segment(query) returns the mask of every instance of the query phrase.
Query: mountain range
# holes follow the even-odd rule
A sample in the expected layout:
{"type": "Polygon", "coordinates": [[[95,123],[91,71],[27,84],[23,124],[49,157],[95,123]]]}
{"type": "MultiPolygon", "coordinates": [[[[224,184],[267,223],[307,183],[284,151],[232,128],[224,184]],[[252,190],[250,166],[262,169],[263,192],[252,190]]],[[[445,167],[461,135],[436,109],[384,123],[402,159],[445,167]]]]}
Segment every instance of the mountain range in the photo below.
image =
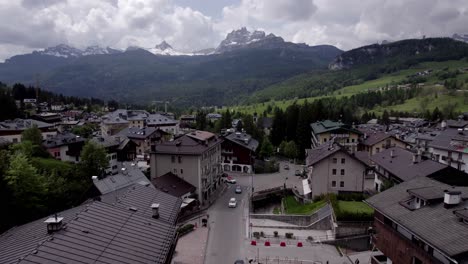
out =
{"type": "Polygon", "coordinates": [[[287,42],[280,37],[260,31],[251,32],[244,28],[230,32],[217,48],[189,53],[184,53],[174,50],[170,44],[164,41],[152,48],[130,47],[124,51],[109,48],[89,47],[83,50],[65,45],[60,45],[31,53],[14,56],[0,64],[0,81],[10,84],[17,82],[28,84],[38,83],[46,89],[67,95],[88,96],[122,101],[147,103],[152,100],[167,100],[182,105],[192,105],[196,106],[210,104],[224,105],[239,102],[253,92],[301,73],[326,68],[329,62],[343,51],[331,45],[312,46],[287,42]]]}
{"type": "Polygon", "coordinates": [[[331,80],[342,80],[331,83],[333,89],[350,82],[373,78],[381,72],[404,68],[422,61],[458,59],[468,57],[468,44],[448,38],[433,38],[406,40],[369,45],[345,52],[333,46],[327,45],[310,46],[306,44],[288,42],[278,36],[260,31],[251,32],[244,28],[230,32],[222,42],[215,48],[191,52],[176,51],[166,40],[151,48],[129,47],[125,50],[92,46],[82,50],[63,44],[40,51],[14,56],[0,64],[0,81],[9,84],[20,82],[27,84],[39,83],[40,87],[62,94],[115,100],[133,103],[147,103],[154,100],[164,100],[185,107],[194,106],[235,104],[255,100],[266,101],[273,94],[281,94],[289,98],[322,93],[328,89],[329,82],[321,77],[332,75],[331,80]],[[357,68],[366,68],[358,74],[358,80],[350,79],[348,71],[357,68]]]}

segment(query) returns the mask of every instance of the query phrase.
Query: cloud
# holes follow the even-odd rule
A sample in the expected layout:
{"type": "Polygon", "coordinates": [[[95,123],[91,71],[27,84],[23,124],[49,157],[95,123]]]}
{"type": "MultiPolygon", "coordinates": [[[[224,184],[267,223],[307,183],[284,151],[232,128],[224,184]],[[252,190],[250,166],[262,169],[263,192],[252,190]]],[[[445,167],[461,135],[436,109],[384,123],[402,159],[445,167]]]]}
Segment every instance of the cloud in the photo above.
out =
{"type": "MultiPolygon", "coordinates": [[[[189,6],[190,1],[185,1],[185,6],[180,6],[173,0],[26,0],[19,1],[0,0],[0,60],[8,58],[18,52],[44,48],[62,43],[73,45],[81,48],[91,45],[109,46],[123,49],[130,45],[152,47],[163,40],[168,41],[176,49],[188,51],[217,46],[227,33],[243,26],[253,29],[262,29],[280,36],[289,41],[304,42],[310,45],[323,44],[335,45],[343,49],[349,49],[383,40],[395,40],[428,36],[449,36],[455,33],[466,33],[468,22],[468,2],[464,0],[346,0],[242,0],[224,1],[232,4],[224,7],[219,15],[207,15],[198,10],[201,4],[189,6]]],[[[220,0],[204,0],[202,4],[209,5],[220,0]]]]}

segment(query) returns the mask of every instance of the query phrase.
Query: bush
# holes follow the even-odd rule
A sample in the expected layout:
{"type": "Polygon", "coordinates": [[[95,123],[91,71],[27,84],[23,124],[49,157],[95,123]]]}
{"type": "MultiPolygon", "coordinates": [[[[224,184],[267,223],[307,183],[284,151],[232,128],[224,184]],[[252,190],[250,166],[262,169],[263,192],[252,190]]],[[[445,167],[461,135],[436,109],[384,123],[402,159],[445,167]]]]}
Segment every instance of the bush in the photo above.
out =
{"type": "Polygon", "coordinates": [[[292,239],[294,237],[293,234],[294,233],[285,233],[285,237],[288,239],[292,239]]]}
{"type": "Polygon", "coordinates": [[[338,200],[347,201],[362,201],[368,198],[368,196],[363,194],[364,193],[347,193],[343,194],[338,194],[337,197],[338,200]]]}
{"type": "Polygon", "coordinates": [[[258,239],[260,238],[260,233],[258,232],[253,232],[253,236],[258,239]]]}
{"type": "Polygon", "coordinates": [[[273,234],[274,232],[274,237],[278,237],[278,231],[274,231],[273,234]]]}
{"type": "Polygon", "coordinates": [[[194,227],[194,225],[192,224],[188,224],[178,228],[177,231],[178,232],[180,236],[184,235],[192,231],[193,231],[194,227]]]}

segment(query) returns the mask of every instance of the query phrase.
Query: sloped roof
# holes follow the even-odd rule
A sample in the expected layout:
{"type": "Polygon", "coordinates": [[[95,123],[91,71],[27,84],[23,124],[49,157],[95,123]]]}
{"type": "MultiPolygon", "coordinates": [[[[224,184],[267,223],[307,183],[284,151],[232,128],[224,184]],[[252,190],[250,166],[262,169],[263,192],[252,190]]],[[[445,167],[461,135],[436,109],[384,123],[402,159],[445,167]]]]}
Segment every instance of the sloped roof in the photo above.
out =
{"type": "Polygon", "coordinates": [[[160,263],[165,263],[176,233],[175,223],[182,202],[180,198],[175,197],[150,187],[137,184],[134,186],[101,196],[101,201],[95,201],[58,213],[58,217],[63,217],[63,228],[57,232],[48,235],[45,221],[48,217],[11,229],[0,235],[0,263],[160,263]],[[152,218],[150,207],[152,203],[160,203],[160,217],[156,219],[152,218]]]}
{"type": "Polygon", "coordinates": [[[229,135],[225,136],[225,139],[237,144],[248,149],[252,151],[256,151],[257,147],[258,149],[259,142],[250,135],[246,133],[236,132],[234,133],[230,133],[229,135]]]}
{"type": "Polygon", "coordinates": [[[314,134],[320,134],[337,130],[344,130],[349,132],[358,134],[362,134],[359,130],[350,128],[348,126],[341,122],[337,122],[329,120],[324,120],[326,121],[320,121],[310,124],[311,129],[314,134]]]}
{"type": "Polygon", "coordinates": [[[155,126],[162,125],[173,125],[177,124],[177,121],[166,116],[159,114],[151,114],[151,116],[150,114],[146,120],[147,124],[147,125],[151,125],[155,126]]]}
{"type": "Polygon", "coordinates": [[[423,160],[417,163],[413,163],[413,153],[407,150],[397,147],[386,149],[370,157],[372,161],[403,181],[409,180],[415,177],[428,176],[447,167],[448,166],[431,160],[423,160]],[[393,150],[393,158],[391,154],[393,150]]]}
{"type": "Polygon", "coordinates": [[[158,189],[164,192],[174,196],[179,197],[186,194],[195,192],[196,187],[171,172],[169,172],[161,176],[153,179],[152,180],[153,185],[158,189]]]}
{"type": "Polygon", "coordinates": [[[198,155],[218,144],[219,144],[223,141],[221,139],[215,136],[212,137],[208,140],[202,140],[186,135],[184,135],[174,140],[167,142],[163,142],[155,146],[155,154],[175,154],[198,155]]]}
{"type": "Polygon", "coordinates": [[[458,205],[449,209],[444,208],[443,202],[435,203],[431,203],[417,210],[410,210],[399,203],[410,198],[408,190],[420,188],[430,188],[431,192],[438,189],[442,192],[453,187],[426,177],[419,177],[395,186],[366,200],[367,203],[383,214],[404,227],[439,250],[451,257],[455,257],[463,253],[468,253],[468,225],[460,221],[453,212],[462,209],[468,205],[466,201],[468,198],[468,187],[457,187],[462,193],[463,201],[458,205]]]}
{"type": "Polygon", "coordinates": [[[125,170],[121,170],[118,174],[114,175],[109,175],[104,178],[93,182],[95,186],[101,194],[106,194],[129,186],[138,183],[143,183],[150,184],[150,182],[143,173],[136,165],[132,166],[128,163],[124,163],[125,170]]]}
{"type": "Polygon", "coordinates": [[[327,141],[329,142],[324,143],[313,149],[306,149],[306,166],[312,166],[324,159],[338,152],[341,152],[346,154],[357,161],[358,161],[367,167],[367,163],[360,159],[358,159],[353,155],[349,153],[338,143],[331,141],[327,141]]]}
{"type": "Polygon", "coordinates": [[[65,133],[63,134],[57,134],[57,135],[50,138],[48,138],[43,142],[43,146],[47,148],[53,148],[58,147],[64,145],[74,144],[80,142],[84,143],[85,139],[75,135],[71,133],[65,133]]]}

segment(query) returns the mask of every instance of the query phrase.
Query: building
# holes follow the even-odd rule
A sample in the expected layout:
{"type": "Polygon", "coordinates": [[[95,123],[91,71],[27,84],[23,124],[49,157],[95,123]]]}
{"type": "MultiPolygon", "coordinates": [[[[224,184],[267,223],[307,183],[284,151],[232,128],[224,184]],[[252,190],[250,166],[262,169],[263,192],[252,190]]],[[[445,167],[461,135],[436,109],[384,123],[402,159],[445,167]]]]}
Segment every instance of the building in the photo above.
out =
{"type": "Polygon", "coordinates": [[[367,204],[374,208],[374,234],[371,242],[384,254],[379,256],[372,256],[372,263],[376,264],[383,263],[403,263],[426,264],[432,263],[443,264],[468,263],[468,245],[467,241],[468,227],[468,187],[454,187],[426,177],[417,177],[389,189],[366,200],[367,204]]]}
{"type": "Polygon", "coordinates": [[[160,190],[171,195],[184,199],[186,199],[194,195],[196,190],[196,187],[171,172],[169,172],[161,176],[152,179],[152,182],[155,187],[160,190]]]}
{"type": "Polygon", "coordinates": [[[115,135],[119,132],[125,128],[129,127],[130,122],[120,117],[103,117],[100,125],[101,129],[101,132],[102,136],[111,136],[115,135]]]}
{"type": "Polygon", "coordinates": [[[62,161],[67,161],[76,163],[80,161],[80,157],[81,151],[85,143],[85,139],[82,138],[71,133],[66,133],[62,134],[57,134],[56,136],[50,137],[44,140],[42,144],[47,151],[55,158],[62,161]]]}
{"type": "Polygon", "coordinates": [[[62,117],[60,114],[56,113],[44,112],[46,113],[41,113],[33,115],[32,114],[32,119],[47,123],[52,124],[53,124],[61,122],[62,117]]]}
{"type": "Polygon", "coordinates": [[[358,151],[364,151],[368,152],[369,157],[386,149],[393,147],[405,148],[408,144],[397,138],[393,135],[389,133],[378,131],[361,131],[363,135],[360,141],[359,139],[358,151]]]}
{"type": "Polygon", "coordinates": [[[152,127],[146,127],[142,128],[136,127],[129,127],[131,128],[126,128],[120,131],[117,135],[132,140],[136,145],[136,154],[141,156],[146,159],[146,156],[149,160],[149,155],[151,150],[151,146],[156,144],[167,140],[170,134],[159,129],[152,127]]]}
{"type": "Polygon", "coordinates": [[[146,125],[149,127],[157,128],[163,131],[173,135],[177,135],[180,133],[179,130],[179,122],[166,116],[159,114],[150,114],[146,121],[146,125]]]}
{"type": "Polygon", "coordinates": [[[180,198],[169,195],[154,188],[151,184],[147,185],[136,184],[127,188],[101,196],[95,200],[41,219],[11,229],[0,235],[0,262],[5,264],[22,263],[120,263],[124,264],[137,263],[156,263],[167,264],[171,262],[177,240],[176,222],[182,202],[180,198]]]}
{"type": "Polygon", "coordinates": [[[259,122],[258,123],[262,129],[264,131],[265,135],[269,136],[270,135],[273,123],[273,118],[269,117],[261,117],[259,122]]]}
{"type": "Polygon", "coordinates": [[[218,120],[220,120],[222,117],[222,115],[218,113],[208,113],[206,116],[206,118],[210,121],[214,123],[215,122],[218,120]]]}
{"type": "Polygon", "coordinates": [[[105,148],[109,162],[109,166],[106,169],[106,174],[117,174],[119,171],[119,162],[135,160],[136,156],[136,144],[129,139],[121,136],[100,136],[98,137],[92,137],[91,141],[104,148],[105,148]]]}
{"type": "Polygon", "coordinates": [[[57,135],[57,131],[54,127],[54,125],[39,121],[30,119],[17,119],[13,120],[9,120],[0,122],[0,137],[8,141],[13,143],[17,143],[21,142],[21,135],[23,131],[30,128],[37,127],[41,132],[43,139],[46,139],[53,136],[57,135]]]}
{"type": "Polygon", "coordinates": [[[368,171],[368,166],[363,162],[350,153],[342,146],[338,143],[332,141],[328,141],[313,149],[306,150],[306,164],[308,171],[308,178],[310,182],[311,197],[328,193],[344,193],[363,192],[366,186],[365,182],[368,171]]]}
{"type": "Polygon", "coordinates": [[[312,149],[316,147],[333,139],[337,143],[346,148],[349,152],[353,152],[357,151],[358,141],[359,137],[363,134],[360,131],[350,127],[341,122],[336,122],[329,120],[324,120],[326,121],[321,121],[310,124],[311,128],[311,140],[312,144],[311,147],[312,149]]]}
{"type": "MultiPolygon", "coordinates": [[[[422,156],[408,150],[395,147],[380,152],[372,156],[371,160],[375,166],[374,170],[375,172],[375,190],[380,191],[383,189],[417,177],[434,177],[446,172],[454,176],[464,177],[462,172],[457,171],[454,169],[449,169],[448,166],[431,160],[425,160],[420,157],[422,156]]],[[[468,180],[468,175],[466,177],[468,180]]]]}
{"type": "Polygon", "coordinates": [[[103,195],[126,188],[135,184],[146,185],[152,184],[150,182],[144,174],[138,167],[136,163],[122,162],[122,167],[118,173],[114,175],[109,175],[103,178],[93,177],[93,182],[94,186],[98,189],[99,193],[103,195]]]}
{"type": "Polygon", "coordinates": [[[180,123],[183,124],[194,125],[196,122],[196,116],[194,115],[181,115],[180,118],[180,123]]]}
{"type": "Polygon", "coordinates": [[[224,140],[221,145],[222,153],[222,162],[221,164],[224,171],[230,171],[248,173],[253,173],[253,169],[255,152],[258,147],[259,143],[257,140],[253,139],[251,135],[243,132],[235,132],[224,136],[224,140]]]}
{"type": "Polygon", "coordinates": [[[199,202],[203,203],[208,200],[221,183],[221,144],[222,140],[212,133],[204,131],[194,131],[168,142],[164,142],[155,146],[150,158],[151,174],[152,180],[165,174],[171,172],[196,187],[196,190],[199,202]]]}

